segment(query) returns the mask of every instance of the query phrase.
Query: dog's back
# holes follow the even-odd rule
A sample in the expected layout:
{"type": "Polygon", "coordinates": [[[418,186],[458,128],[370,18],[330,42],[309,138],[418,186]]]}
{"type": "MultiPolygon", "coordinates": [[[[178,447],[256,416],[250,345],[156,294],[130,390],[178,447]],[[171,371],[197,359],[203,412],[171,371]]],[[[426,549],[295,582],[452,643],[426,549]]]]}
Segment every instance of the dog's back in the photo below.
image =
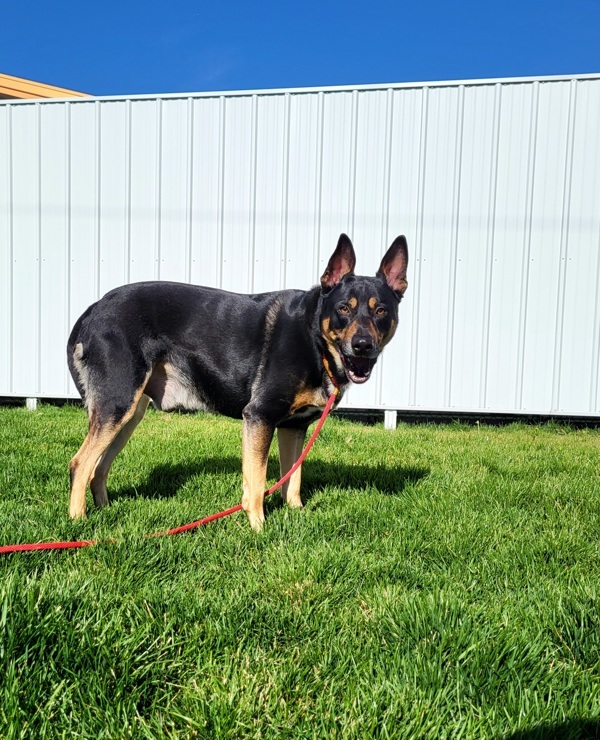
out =
{"type": "Polygon", "coordinates": [[[67,353],[70,372],[87,406],[92,394],[99,414],[106,416],[115,412],[111,398],[99,398],[99,391],[108,386],[112,400],[119,399],[119,408],[132,402],[136,391],[142,387],[158,408],[196,410],[209,409],[238,419],[249,401],[258,371],[265,360],[265,345],[276,354],[284,372],[286,345],[292,355],[287,361],[297,368],[302,361],[309,366],[314,349],[308,326],[314,322],[300,305],[307,292],[291,290],[252,295],[243,295],[210,288],[170,282],[145,282],[123,286],[111,291],[89,308],[76,323],[68,342],[67,353]],[[269,341],[278,321],[286,323],[274,347],[269,341]],[[300,321],[292,315],[294,308],[303,312],[300,321]]]}

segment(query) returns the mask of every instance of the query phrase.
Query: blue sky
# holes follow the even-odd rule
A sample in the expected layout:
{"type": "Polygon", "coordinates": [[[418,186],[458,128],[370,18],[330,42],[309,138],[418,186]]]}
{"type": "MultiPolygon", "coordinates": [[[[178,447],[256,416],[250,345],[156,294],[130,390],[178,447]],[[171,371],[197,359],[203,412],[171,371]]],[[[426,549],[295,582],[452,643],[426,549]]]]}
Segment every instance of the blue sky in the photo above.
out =
{"type": "Polygon", "coordinates": [[[508,0],[492,3],[483,0],[357,1],[280,0],[264,2],[165,0],[133,3],[125,1],[81,2],[14,0],[2,7],[3,30],[0,45],[0,72],[100,95],[273,88],[585,73],[600,72],[600,0],[508,0]]]}

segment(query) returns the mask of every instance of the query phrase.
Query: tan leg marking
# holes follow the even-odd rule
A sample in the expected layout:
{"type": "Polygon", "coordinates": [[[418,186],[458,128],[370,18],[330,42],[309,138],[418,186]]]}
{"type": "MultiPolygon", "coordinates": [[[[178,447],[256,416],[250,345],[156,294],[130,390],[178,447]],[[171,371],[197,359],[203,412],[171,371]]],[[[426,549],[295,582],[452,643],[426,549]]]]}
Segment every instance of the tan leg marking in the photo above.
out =
{"type": "Polygon", "coordinates": [[[247,513],[251,527],[258,532],[262,529],[264,521],[264,510],[263,506],[269,448],[272,440],[273,430],[268,424],[244,419],[242,429],[242,458],[243,488],[242,507],[247,513]]]}
{"type": "Polygon", "coordinates": [[[111,443],[118,432],[118,428],[112,425],[100,427],[91,423],[89,432],[81,447],[70,463],[71,488],[69,514],[72,519],[84,517],[86,513],[86,504],[85,500],[87,484],[99,459],[111,443]]]}
{"type": "Polygon", "coordinates": [[[143,386],[136,394],[130,408],[120,421],[115,424],[100,425],[95,420],[95,414],[93,410],[90,411],[90,425],[88,433],[81,447],[70,463],[71,489],[69,512],[70,517],[74,519],[84,517],[86,513],[86,488],[100,459],[107,450],[121,430],[135,414],[143,394],[143,386]]]}
{"type": "MultiPolygon", "coordinates": [[[[280,470],[282,478],[289,471],[301,455],[305,436],[305,430],[286,428],[280,428],[277,430],[280,464],[280,470]]],[[[300,508],[303,506],[300,494],[301,480],[301,465],[292,475],[290,479],[282,486],[281,493],[283,501],[293,508],[300,508]]]]}
{"type": "Polygon", "coordinates": [[[144,394],[140,400],[134,414],[128,422],[121,428],[116,437],[99,460],[93,473],[90,485],[96,507],[101,508],[105,506],[109,503],[106,485],[111,466],[117,456],[123,449],[131,437],[136,428],[143,418],[146,412],[150,398],[144,394]]]}

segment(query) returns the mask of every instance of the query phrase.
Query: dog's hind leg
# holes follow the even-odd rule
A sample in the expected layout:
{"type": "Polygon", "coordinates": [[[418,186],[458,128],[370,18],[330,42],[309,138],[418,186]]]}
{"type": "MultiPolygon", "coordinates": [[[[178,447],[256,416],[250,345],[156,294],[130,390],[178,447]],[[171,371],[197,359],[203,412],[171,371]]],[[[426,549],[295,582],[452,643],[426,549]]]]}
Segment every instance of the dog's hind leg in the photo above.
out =
{"type": "Polygon", "coordinates": [[[99,460],[110,445],[119,431],[119,426],[112,423],[99,424],[92,420],[88,434],[81,447],[70,463],[70,481],[71,485],[69,513],[70,517],[74,519],[84,517],[86,512],[86,489],[89,481],[99,460]]]}
{"type": "Polygon", "coordinates": [[[121,431],[136,413],[143,393],[143,387],[135,395],[133,401],[127,411],[117,416],[113,414],[100,414],[97,409],[90,409],[90,425],[88,433],[81,447],[70,463],[70,470],[71,488],[69,514],[74,519],[85,516],[86,510],[86,488],[100,460],[121,431]]]}
{"type": "MultiPolygon", "coordinates": [[[[306,431],[305,429],[283,428],[278,428],[277,432],[278,440],[280,464],[280,470],[282,478],[289,471],[301,455],[306,431]]],[[[303,504],[300,496],[301,478],[301,465],[292,475],[288,481],[284,483],[281,489],[281,493],[283,501],[293,508],[301,508],[303,504]]]]}
{"type": "Polygon", "coordinates": [[[117,435],[96,464],[90,483],[90,487],[93,495],[94,503],[97,508],[101,508],[105,506],[109,503],[106,485],[111,466],[117,456],[123,449],[131,437],[137,426],[143,419],[151,398],[144,394],[141,397],[133,415],[125,425],[120,430],[117,435]]]}

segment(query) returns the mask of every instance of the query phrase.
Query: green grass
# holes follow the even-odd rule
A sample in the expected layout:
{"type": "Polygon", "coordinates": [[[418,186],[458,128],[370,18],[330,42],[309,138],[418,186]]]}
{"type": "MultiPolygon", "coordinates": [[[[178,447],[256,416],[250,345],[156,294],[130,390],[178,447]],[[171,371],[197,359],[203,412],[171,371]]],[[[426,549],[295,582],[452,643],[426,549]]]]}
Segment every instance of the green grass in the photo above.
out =
{"type": "MultiPolygon", "coordinates": [[[[108,484],[113,506],[80,522],[68,521],[68,462],[85,435],[86,421],[81,408],[43,406],[37,411],[0,409],[0,543],[89,538],[118,540],[81,551],[8,555],[0,557],[0,738],[271,738],[495,738],[596,737],[600,723],[600,433],[551,425],[531,427],[402,426],[394,432],[330,419],[304,466],[304,511],[286,510],[277,493],[268,500],[266,529],[256,536],[242,513],[177,538],[145,539],[145,534],[190,521],[240,502],[240,424],[218,417],[149,414],[115,464],[108,484]]],[[[269,480],[278,476],[273,452],[269,480]]]]}

